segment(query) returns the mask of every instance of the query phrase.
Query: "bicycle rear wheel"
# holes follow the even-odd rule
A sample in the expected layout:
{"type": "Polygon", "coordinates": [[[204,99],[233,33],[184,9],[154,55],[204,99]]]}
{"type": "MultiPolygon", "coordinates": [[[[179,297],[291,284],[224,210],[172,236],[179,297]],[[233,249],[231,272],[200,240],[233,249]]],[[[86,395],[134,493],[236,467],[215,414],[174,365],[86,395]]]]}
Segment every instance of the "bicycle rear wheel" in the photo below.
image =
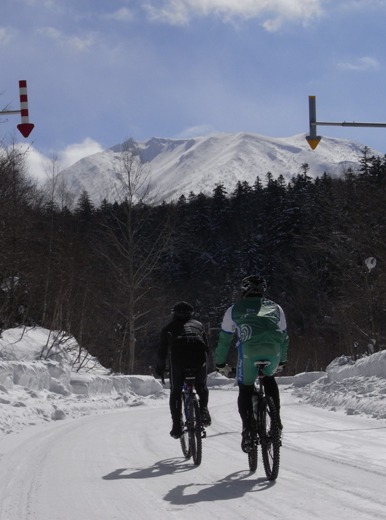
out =
{"type": "Polygon", "coordinates": [[[266,395],[265,404],[259,415],[260,423],[260,437],[263,463],[266,475],[269,480],[274,480],[278,477],[280,462],[280,457],[281,435],[276,408],[272,397],[266,395]]]}
{"type": "Polygon", "coordinates": [[[181,418],[182,430],[183,432],[180,438],[180,442],[182,451],[185,458],[187,459],[191,458],[192,454],[189,439],[188,423],[187,419],[185,415],[185,404],[186,396],[184,392],[182,394],[182,405],[181,418]]]}
{"type": "Polygon", "coordinates": [[[248,454],[248,458],[249,468],[251,472],[255,472],[257,468],[258,464],[258,437],[257,433],[258,411],[259,407],[258,406],[258,396],[254,393],[252,399],[253,417],[251,422],[252,438],[252,450],[248,454]]]}
{"type": "Polygon", "coordinates": [[[201,424],[199,404],[197,398],[193,397],[189,404],[189,419],[188,423],[189,439],[189,444],[194,464],[198,466],[201,464],[202,458],[202,447],[201,424]]]}

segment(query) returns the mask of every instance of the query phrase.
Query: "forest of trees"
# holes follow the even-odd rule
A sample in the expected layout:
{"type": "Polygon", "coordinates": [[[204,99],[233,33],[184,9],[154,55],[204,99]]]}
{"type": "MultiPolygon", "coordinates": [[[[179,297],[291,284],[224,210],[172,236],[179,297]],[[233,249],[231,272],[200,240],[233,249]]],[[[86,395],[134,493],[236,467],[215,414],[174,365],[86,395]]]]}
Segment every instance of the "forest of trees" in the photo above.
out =
{"type": "Polygon", "coordinates": [[[366,147],[355,171],[348,170],[339,178],[326,174],[316,179],[311,178],[307,163],[287,182],[268,173],[264,179],[257,177],[253,186],[240,181],[229,194],[222,184],[214,185],[212,195],[197,194],[156,205],[147,204],[144,197],[137,197],[141,184],[142,169],[128,154],[123,164],[123,199],[114,203],[103,202],[96,208],[85,191],[73,205],[63,186],[57,186],[55,175],[44,189],[38,189],[25,171],[24,157],[15,147],[0,152],[0,331],[17,325],[38,326],[69,333],[105,366],[119,373],[151,373],[160,330],[170,317],[171,306],[178,300],[188,300],[194,305],[198,317],[207,327],[212,349],[215,347],[223,312],[237,297],[241,278],[252,273],[263,273],[269,282],[268,296],[282,305],[287,315],[290,346],[287,374],[323,369],[336,357],[342,355],[357,356],[386,347],[386,158],[370,156],[366,147]]]}

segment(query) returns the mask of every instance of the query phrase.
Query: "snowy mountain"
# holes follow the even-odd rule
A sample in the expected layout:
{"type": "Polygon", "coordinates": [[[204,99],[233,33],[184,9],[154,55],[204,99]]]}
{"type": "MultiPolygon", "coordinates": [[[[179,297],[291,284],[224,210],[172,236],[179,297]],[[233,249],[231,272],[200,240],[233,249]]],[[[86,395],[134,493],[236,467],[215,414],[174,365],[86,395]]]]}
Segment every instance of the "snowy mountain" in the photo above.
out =
{"type": "MultiPolygon", "coordinates": [[[[332,175],[339,175],[350,166],[356,167],[364,145],[347,140],[324,137],[315,151],[311,150],[303,134],[285,138],[272,138],[250,133],[238,133],[234,134],[219,134],[189,139],[173,139],[153,138],[145,142],[138,142],[131,140],[101,152],[82,159],[60,173],[68,189],[78,197],[85,189],[95,204],[99,205],[104,198],[111,202],[122,199],[122,184],[119,180],[119,172],[122,172],[122,150],[132,149],[141,159],[143,170],[148,175],[149,183],[148,201],[156,202],[176,200],[183,194],[187,196],[192,192],[196,194],[201,192],[211,196],[213,190],[219,183],[223,184],[229,193],[234,190],[238,181],[246,181],[252,186],[258,175],[264,184],[268,171],[276,178],[281,174],[287,181],[302,171],[302,165],[306,163],[310,166],[309,175],[316,178],[326,172],[332,175]]],[[[383,155],[373,150],[374,155],[383,155]]]]}

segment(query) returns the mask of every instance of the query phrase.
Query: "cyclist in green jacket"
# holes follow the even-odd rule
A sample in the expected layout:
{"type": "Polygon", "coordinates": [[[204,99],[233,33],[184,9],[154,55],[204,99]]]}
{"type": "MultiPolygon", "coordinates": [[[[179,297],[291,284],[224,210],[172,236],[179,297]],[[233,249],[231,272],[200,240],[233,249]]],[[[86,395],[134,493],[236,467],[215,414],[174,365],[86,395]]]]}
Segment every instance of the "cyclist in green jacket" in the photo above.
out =
{"type": "Polygon", "coordinates": [[[264,387],[266,394],[273,397],[279,417],[279,423],[282,430],[280,415],[280,401],[279,390],[274,375],[284,367],[287,361],[287,355],[289,340],[286,328],[286,319],[281,306],[264,297],[267,287],[266,279],[258,275],[252,275],[243,279],[241,284],[242,298],[227,309],[224,315],[221,329],[215,353],[216,370],[224,371],[227,357],[234,335],[236,335],[238,352],[237,369],[237,379],[239,388],[238,403],[238,408],[242,423],[242,450],[248,452],[251,448],[252,395],[258,368],[253,364],[257,361],[267,360],[272,363],[264,369],[264,387]]]}

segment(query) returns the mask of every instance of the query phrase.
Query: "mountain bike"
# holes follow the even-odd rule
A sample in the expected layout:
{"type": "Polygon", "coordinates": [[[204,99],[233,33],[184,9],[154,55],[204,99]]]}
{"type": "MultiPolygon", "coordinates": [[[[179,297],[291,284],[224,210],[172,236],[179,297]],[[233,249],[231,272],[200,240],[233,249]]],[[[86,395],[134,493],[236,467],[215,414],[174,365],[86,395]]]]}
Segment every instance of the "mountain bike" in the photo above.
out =
{"type": "Polygon", "coordinates": [[[254,392],[252,397],[253,409],[252,440],[252,448],[248,455],[249,469],[256,472],[258,460],[258,447],[260,444],[264,468],[268,480],[274,480],[278,477],[280,462],[281,432],[279,425],[278,415],[275,404],[271,396],[267,396],[264,391],[263,381],[264,375],[264,368],[270,365],[270,361],[259,361],[254,364],[258,367],[258,372],[254,387],[254,392]]]}
{"type": "Polygon", "coordinates": [[[182,451],[186,459],[192,458],[195,465],[200,465],[202,460],[202,439],[206,437],[206,431],[204,426],[202,425],[200,413],[199,398],[195,390],[194,384],[195,378],[195,369],[187,369],[185,372],[185,378],[182,390],[182,402],[181,419],[183,431],[180,441],[182,451]]]}

